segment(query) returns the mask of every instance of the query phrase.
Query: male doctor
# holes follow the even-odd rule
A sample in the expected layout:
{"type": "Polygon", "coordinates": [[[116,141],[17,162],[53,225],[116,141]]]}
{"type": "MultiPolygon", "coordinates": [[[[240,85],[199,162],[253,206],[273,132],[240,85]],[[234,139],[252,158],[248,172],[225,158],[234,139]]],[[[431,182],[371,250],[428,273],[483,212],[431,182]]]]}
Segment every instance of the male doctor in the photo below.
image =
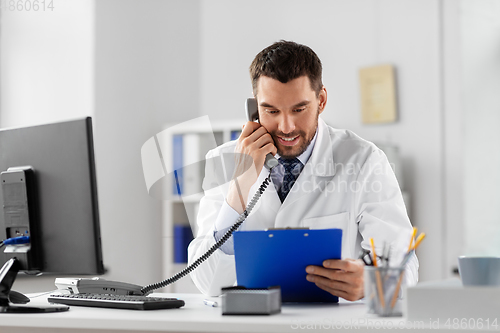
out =
{"type": "MultiPolygon", "coordinates": [[[[270,172],[264,165],[266,155],[271,152],[281,163],[271,170],[272,183],[265,191],[254,209],[239,230],[258,230],[287,227],[307,227],[313,229],[339,228],[343,229],[342,246],[342,260],[325,260],[323,266],[306,266],[307,280],[334,295],[353,301],[364,297],[363,261],[356,259],[361,249],[370,249],[369,238],[375,238],[377,252],[381,254],[384,243],[391,246],[392,254],[402,256],[407,248],[412,229],[397,181],[384,153],[373,144],[346,130],[335,129],[327,125],[319,116],[324,110],[327,102],[327,92],[322,83],[322,65],[318,57],[309,47],[288,41],[279,41],[262,50],[255,58],[250,67],[253,92],[258,104],[259,122],[246,122],[238,140],[224,144],[208,153],[204,185],[205,194],[200,203],[198,218],[198,234],[187,249],[190,263],[206,252],[231,227],[270,172]],[[236,159],[224,159],[224,171],[215,163],[208,162],[227,153],[240,153],[251,157],[254,167],[244,172],[243,162],[236,159]],[[240,175],[229,183],[217,175],[222,173],[240,175]]],[[[204,293],[212,296],[221,295],[221,288],[234,285],[236,280],[232,237],[191,275],[194,283],[204,293]]],[[[408,285],[416,284],[418,277],[418,260],[414,255],[408,263],[405,276],[408,285]]]]}

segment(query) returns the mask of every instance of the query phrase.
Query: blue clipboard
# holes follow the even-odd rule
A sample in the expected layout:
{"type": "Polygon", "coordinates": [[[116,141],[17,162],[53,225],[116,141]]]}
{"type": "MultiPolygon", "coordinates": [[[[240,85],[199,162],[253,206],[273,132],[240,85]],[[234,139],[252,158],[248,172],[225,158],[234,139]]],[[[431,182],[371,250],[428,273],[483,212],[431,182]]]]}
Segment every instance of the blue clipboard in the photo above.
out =
{"type": "Polygon", "coordinates": [[[306,280],[306,266],[311,265],[322,266],[322,262],[327,259],[341,259],[341,251],[342,229],[320,229],[316,230],[300,229],[284,229],[282,230],[252,231],[238,231],[234,233],[234,244],[237,284],[249,288],[266,288],[270,286],[281,286],[282,302],[338,302],[338,297],[334,296],[318,287],[313,283],[306,280]]]}

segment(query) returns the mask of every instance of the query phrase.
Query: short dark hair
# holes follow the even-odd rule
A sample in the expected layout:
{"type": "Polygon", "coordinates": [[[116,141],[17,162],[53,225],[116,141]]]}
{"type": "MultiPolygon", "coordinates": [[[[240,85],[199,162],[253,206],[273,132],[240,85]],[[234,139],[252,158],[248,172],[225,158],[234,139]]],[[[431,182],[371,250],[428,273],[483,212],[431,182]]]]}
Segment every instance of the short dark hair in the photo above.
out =
{"type": "Polygon", "coordinates": [[[249,69],[254,95],[257,96],[257,91],[258,79],[262,76],[266,76],[284,83],[305,75],[309,78],[311,87],[318,96],[323,86],[322,81],[322,65],[320,59],[312,49],[307,46],[290,41],[281,40],[262,50],[254,59],[249,69]]]}

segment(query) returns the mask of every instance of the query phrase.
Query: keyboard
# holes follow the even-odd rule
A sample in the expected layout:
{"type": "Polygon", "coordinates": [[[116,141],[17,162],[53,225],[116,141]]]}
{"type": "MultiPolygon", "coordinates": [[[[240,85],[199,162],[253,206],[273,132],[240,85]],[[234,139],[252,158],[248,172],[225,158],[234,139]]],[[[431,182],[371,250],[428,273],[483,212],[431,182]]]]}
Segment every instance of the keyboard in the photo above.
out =
{"type": "Polygon", "coordinates": [[[58,303],[73,306],[81,306],[96,307],[111,308],[126,309],[145,310],[164,309],[179,308],[185,305],[185,302],[176,298],[151,297],[147,296],[110,295],[110,294],[70,294],[66,295],[50,295],[47,302],[54,303],[58,303]]]}

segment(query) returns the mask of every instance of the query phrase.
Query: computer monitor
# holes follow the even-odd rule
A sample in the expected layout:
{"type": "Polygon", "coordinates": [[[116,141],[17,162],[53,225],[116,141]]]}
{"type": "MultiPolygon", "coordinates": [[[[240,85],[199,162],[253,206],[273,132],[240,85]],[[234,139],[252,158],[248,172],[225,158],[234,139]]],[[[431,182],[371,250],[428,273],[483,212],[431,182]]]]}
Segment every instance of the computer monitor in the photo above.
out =
{"type": "Polygon", "coordinates": [[[98,275],[104,273],[101,244],[91,117],[81,119],[22,128],[0,129],[0,172],[2,176],[0,195],[0,240],[26,235],[31,237],[30,242],[24,246],[7,245],[0,249],[0,265],[15,257],[20,263],[19,267],[21,271],[34,271],[44,273],[71,275],[98,275]],[[21,207],[22,202],[28,202],[29,209],[21,207]],[[30,219],[27,229],[26,214],[30,219]]]}

